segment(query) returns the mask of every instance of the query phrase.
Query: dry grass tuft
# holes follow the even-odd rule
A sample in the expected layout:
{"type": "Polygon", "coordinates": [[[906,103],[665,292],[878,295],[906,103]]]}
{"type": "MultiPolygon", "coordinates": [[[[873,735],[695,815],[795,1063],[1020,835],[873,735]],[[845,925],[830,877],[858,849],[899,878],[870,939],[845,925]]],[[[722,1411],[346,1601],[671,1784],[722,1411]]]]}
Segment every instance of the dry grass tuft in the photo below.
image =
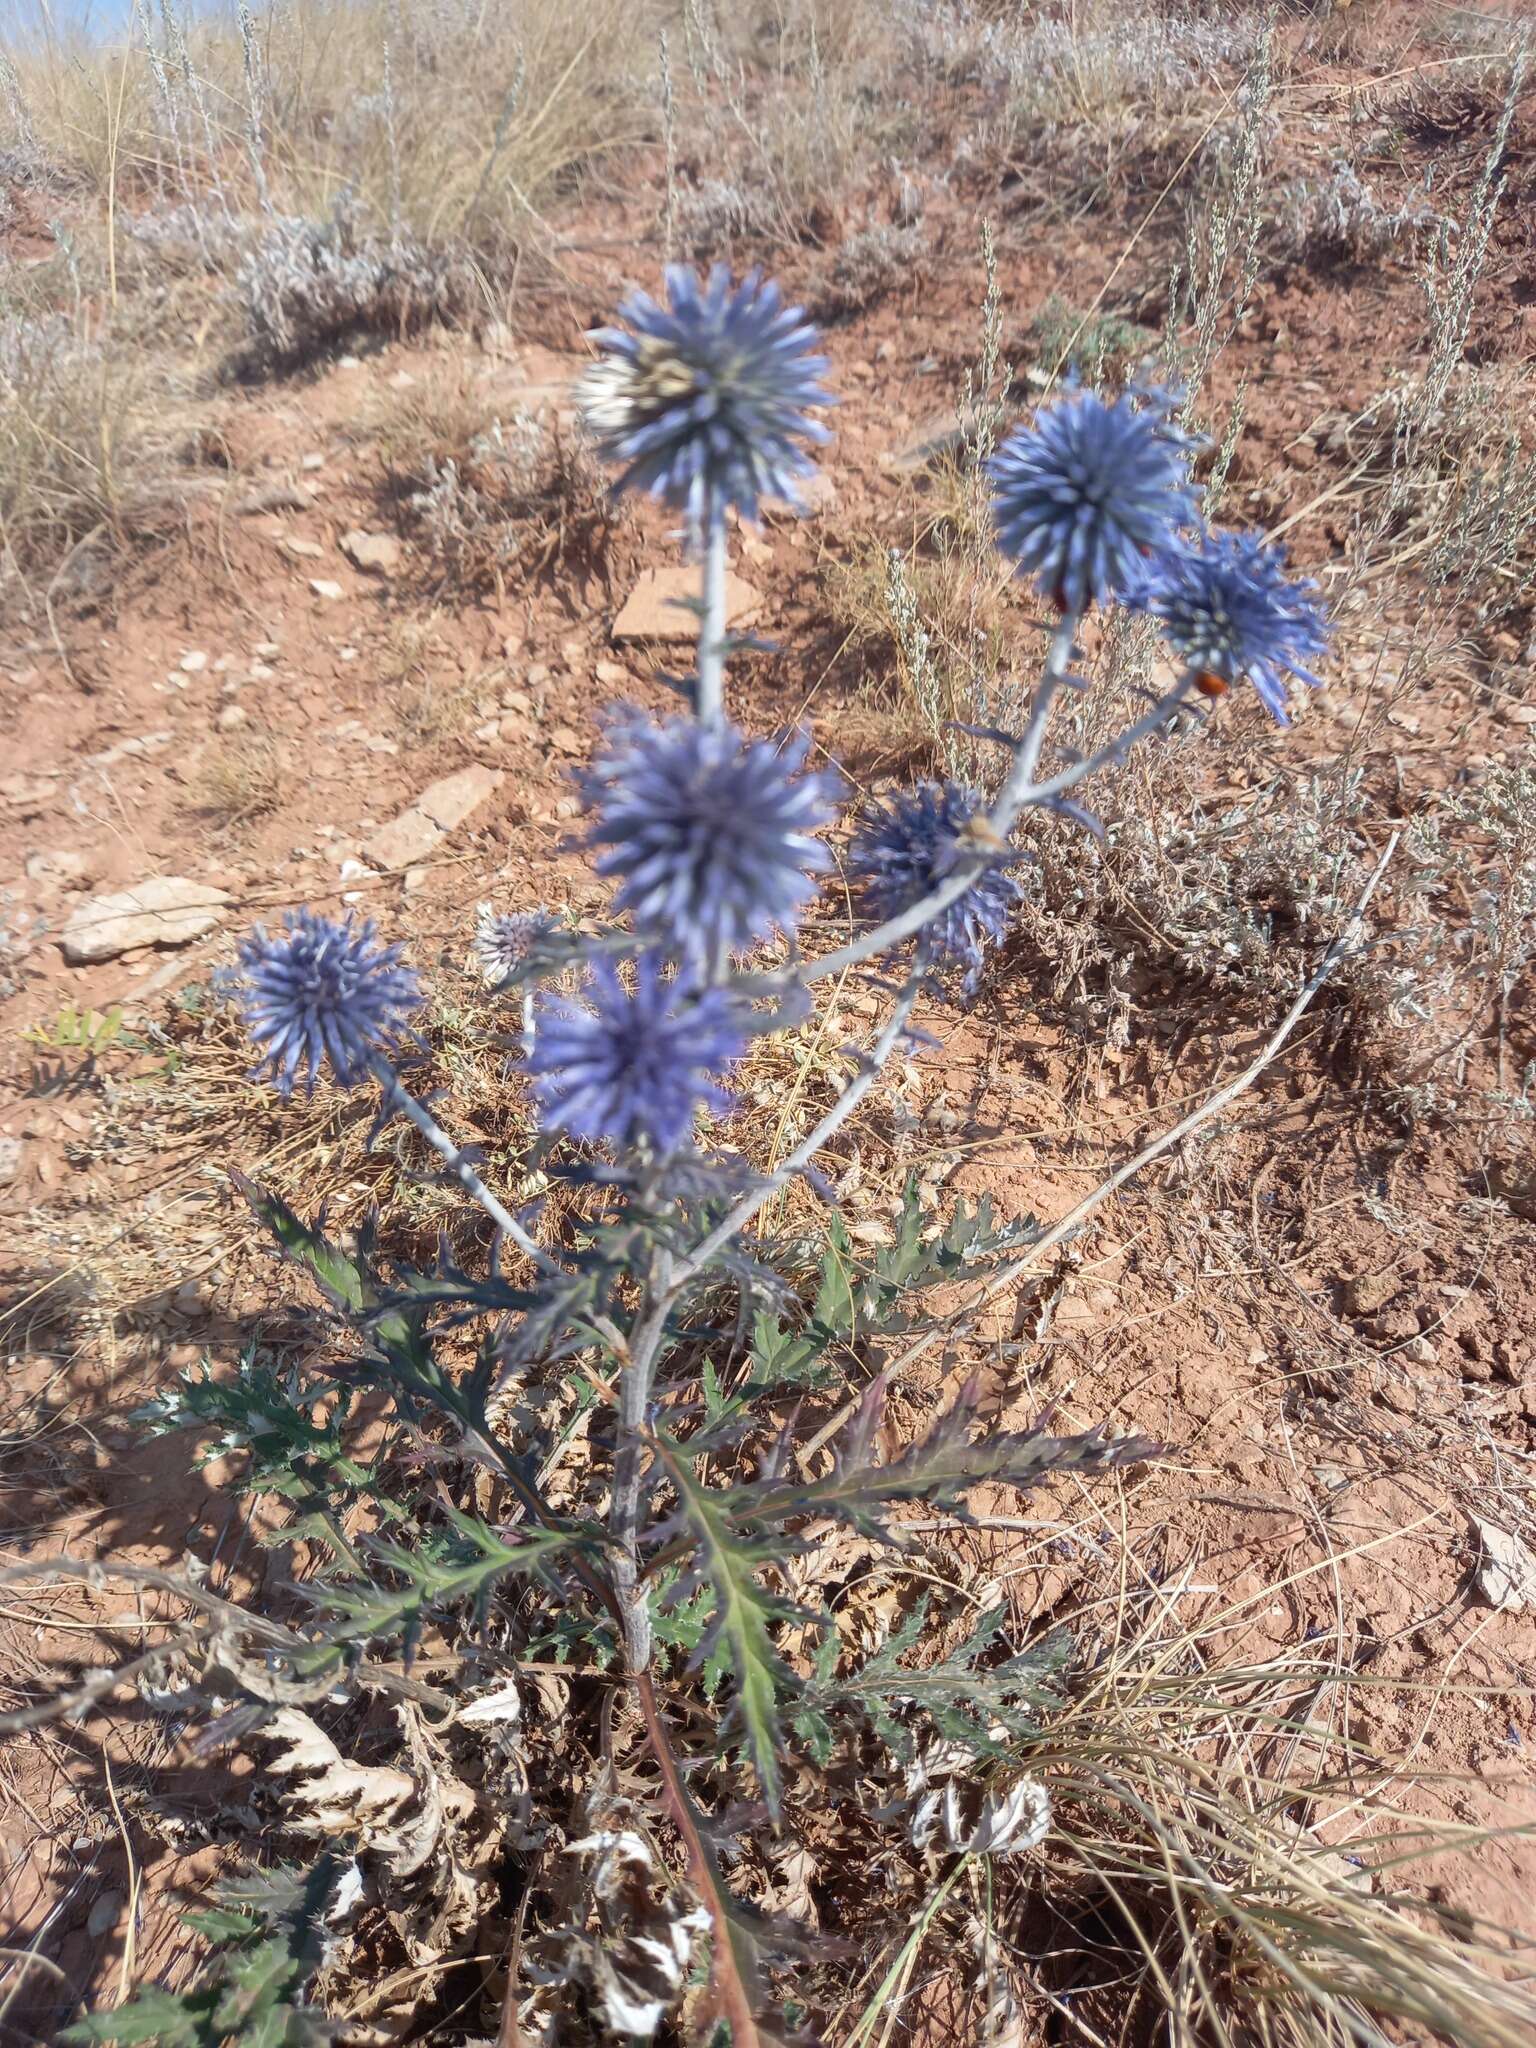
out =
{"type": "Polygon", "coordinates": [[[252,733],[211,744],[196,766],[189,795],[189,808],[199,817],[219,829],[233,829],[281,809],[291,784],[282,749],[270,735],[252,733]]]}

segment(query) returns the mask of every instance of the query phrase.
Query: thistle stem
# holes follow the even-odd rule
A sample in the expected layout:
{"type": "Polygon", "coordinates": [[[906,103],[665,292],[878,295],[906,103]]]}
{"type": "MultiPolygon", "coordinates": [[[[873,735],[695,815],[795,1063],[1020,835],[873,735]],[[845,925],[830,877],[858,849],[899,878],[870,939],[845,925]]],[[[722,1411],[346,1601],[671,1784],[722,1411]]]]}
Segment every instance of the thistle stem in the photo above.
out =
{"type": "Polygon", "coordinates": [[[499,1231],[521,1249],[541,1271],[551,1275],[563,1270],[553,1258],[541,1248],[493,1192],[487,1188],[459,1148],[421,1103],[407,1091],[391,1066],[377,1054],[370,1060],[370,1071],[382,1087],[386,1111],[402,1113],[444,1161],[451,1175],[491,1219],[499,1231]]]}
{"type": "Polygon", "coordinates": [[[634,1676],[648,1671],[652,1653],[652,1632],[647,1590],[643,1581],[639,1548],[646,1456],[644,1433],[658,1355],[665,1330],[669,1303],[675,1290],[671,1252],[659,1246],[654,1255],[641,1308],[633,1328],[620,1376],[614,1476],[608,1527],[615,1543],[611,1578],[619,1608],[626,1668],[634,1676]]]}
{"type": "Polygon", "coordinates": [[[724,648],[726,628],[726,537],[723,508],[719,506],[713,492],[707,492],[704,511],[702,596],[697,661],[697,716],[701,724],[713,730],[724,722],[724,648]]]}
{"type": "MultiPolygon", "coordinates": [[[[1016,744],[1013,765],[987,821],[992,839],[1005,841],[1025,809],[1048,805],[1121,757],[1141,739],[1162,728],[1187,699],[1195,673],[1187,670],[1144,716],[1097,751],[1043,782],[1033,782],[1053,704],[1064,682],[1072,643],[1065,624],[1057,635],[1025,731],[1016,744]]],[[[913,936],[970,889],[986,864],[986,855],[960,864],[926,896],[863,935],[806,967],[799,977],[805,985],[840,974],[913,936]]]]}

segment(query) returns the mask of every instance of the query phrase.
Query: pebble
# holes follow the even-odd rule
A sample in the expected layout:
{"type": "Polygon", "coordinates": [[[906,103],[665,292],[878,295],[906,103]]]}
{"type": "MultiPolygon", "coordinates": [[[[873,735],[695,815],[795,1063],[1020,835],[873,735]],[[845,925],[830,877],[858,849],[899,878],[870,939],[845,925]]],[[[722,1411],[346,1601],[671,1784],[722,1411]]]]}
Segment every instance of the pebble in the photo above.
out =
{"type": "Polygon", "coordinates": [[[215,722],[218,729],[222,731],[235,730],[249,723],[249,714],[239,703],[232,703],[225,706],[219,713],[215,722]]]}
{"type": "Polygon", "coordinates": [[[183,674],[197,674],[202,672],[208,667],[209,657],[205,650],[192,650],[182,656],[178,665],[183,674]]]}
{"type": "Polygon", "coordinates": [[[327,579],[310,579],[310,589],[321,600],[329,602],[341,599],[344,594],[342,586],[333,580],[327,579]]]}
{"type": "Polygon", "coordinates": [[[271,661],[277,659],[281,653],[280,644],[274,641],[268,640],[256,644],[253,650],[256,657],[263,661],[271,661]]]}

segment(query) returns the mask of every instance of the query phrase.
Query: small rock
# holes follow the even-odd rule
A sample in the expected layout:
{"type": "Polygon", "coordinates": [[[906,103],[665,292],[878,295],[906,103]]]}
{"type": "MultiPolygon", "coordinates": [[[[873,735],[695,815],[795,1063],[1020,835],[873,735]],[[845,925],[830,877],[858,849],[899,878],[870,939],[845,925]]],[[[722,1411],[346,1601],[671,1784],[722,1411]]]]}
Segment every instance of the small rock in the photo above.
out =
{"type": "Polygon", "coordinates": [[[415,377],[408,371],[401,369],[388,380],[390,388],[396,390],[405,390],[414,387],[417,381],[415,377]]]}
{"type": "MultiPolygon", "coordinates": [[[[301,469],[309,474],[324,468],[326,457],[321,453],[312,451],[304,454],[301,459],[301,469]]],[[[343,366],[355,366],[355,358],[351,362],[343,366]]]]}
{"type": "Polygon", "coordinates": [[[218,729],[224,731],[236,730],[249,722],[249,713],[239,703],[232,703],[227,705],[219,712],[215,722],[218,729]]]}
{"type": "Polygon", "coordinates": [[[1470,1519],[1480,1547],[1480,1558],[1473,1575],[1475,1589],[1487,1604],[1499,1611],[1523,1612],[1536,1602],[1536,1558],[1520,1538],[1473,1515],[1470,1519]]]}
{"type": "Polygon", "coordinates": [[[366,842],[364,851],[370,863],[377,868],[402,869],[416,865],[434,851],[439,840],[462,823],[502,784],[503,774],[476,764],[442,779],[425,788],[412,805],[380,829],[366,842]]]}
{"type": "Polygon", "coordinates": [[[609,661],[598,661],[595,666],[595,679],[607,688],[624,688],[629,686],[631,680],[627,669],[620,665],[609,661]]]}
{"type": "Polygon", "coordinates": [[[285,538],[281,544],[285,552],[295,559],[306,560],[322,560],[326,551],[320,544],[301,538],[289,536],[285,538]]]}
{"type": "Polygon", "coordinates": [[[0,799],[9,808],[30,814],[49,801],[56,793],[56,782],[52,777],[44,778],[28,775],[13,775],[0,779],[0,799]]]}
{"type": "Polygon", "coordinates": [[[500,700],[500,710],[509,713],[516,713],[525,718],[532,716],[534,709],[533,701],[526,692],[519,690],[509,690],[503,694],[500,700]]]}
{"type": "Polygon", "coordinates": [[[46,886],[69,887],[81,885],[90,878],[91,865],[83,854],[71,849],[34,852],[26,857],[25,872],[29,880],[46,886]]]}
{"type": "Polygon", "coordinates": [[[1369,1274],[1352,1277],[1345,1283],[1345,1303],[1350,1314],[1358,1316],[1375,1314],[1391,1300],[1398,1290],[1398,1281],[1390,1274],[1369,1274]]]}
{"type": "Polygon", "coordinates": [[[0,1135],[0,1186],[5,1186],[14,1182],[20,1174],[23,1156],[22,1140],[16,1136],[0,1135]]]}
{"type": "Polygon", "coordinates": [[[1418,1404],[1414,1388],[1394,1378],[1384,1382],[1378,1390],[1378,1399],[1392,1412],[1407,1416],[1414,1413],[1418,1404]]]}
{"type": "Polygon", "coordinates": [[[331,579],[310,579],[310,587],[313,593],[323,601],[332,602],[340,599],[344,596],[343,586],[331,579]]]}
{"type": "Polygon", "coordinates": [[[106,748],[105,754],[86,754],[85,768],[117,768],[117,763],[140,759],[147,754],[160,754],[176,736],[171,730],[163,733],[137,733],[133,739],[119,739],[115,748],[106,748]]]}
{"type": "Polygon", "coordinates": [[[263,681],[271,679],[275,672],[272,668],[263,662],[253,662],[249,672],[249,680],[256,681],[263,681]]]}
{"type": "Polygon", "coordinates": [[[403,891],[408,895],[416,893],[425,885],[429,878],[430,870],[420,865],[406,869],[403,879],[403,891]]]}
{"type": "Polygon", "coordinates": [[[209,660],[208,652],[201,650],[192,650],[183,655],[178,665],[181,672],[185,674],[199,674],[207,668],[209,660]]]}
{"type": "MultiPolygon", "coordinates": [[[[684,607],[698,598],[699,576],[695,566],[683,564],[645,571],[630,593],[612,627],[615,641],[649,641],[680,642],[696,639],[698,630],[697,615],[684,607]]],[[[759,593],[735,573],[726,572],[726,627],[731,630],[747,625],[757,616],[763,602],[759,593]]]]}
{"type": "Polygon", "coordinates": [[[220,925],[230,897],[222,890],[181,877],[151,877],[127,890],[91,899],[75,912],[59,936],[65,962],[79,966],[109,960],[141,946],[184,946],[220,925]]]}
{"type": "Polygon", "coordinates": [[[280,643],[268,640],[256,644],[253,650],[254,655],[261,660],[269,662],[278,658],[281,653],[280,643]]]}
{"type": "Polygon", "coordinates": [[[304,511],[309,509],[311,501],[310,495],[295,484],[283,482],[274,482],[258,487],[235,502],[234,510],[237,516],[248,516],[286,511],[304,511]]]}
{"type": "Polygon", "coordinates": [[[342,550],[358,568],[388,577],[393,576],[399,565],[402,550],[399,542],[389,535],[354,529],[343,535],[339,544],[342,550]]]}
{"type": "Polygon", "coordinates": [[[90,1907],[87,1920],[87,1934],[92,1941],[99,1941],[115,1929],[121,1916],[125,1902],[123,1893],[115,1889],[108,1888],[97,1895],[90,1907]]]}
{"type": "Polygon", "coordinates": [[[791,519],[822,516],[837,505],[837,488],[832,479],[823,472],[817,471],[798,482],[798,502],[778,497],[764,499],[762,509],[765,515],[779,519],[791,519]]]}
{"type": "Polygon", "coordinates": [[[362,861],[352,856],[342,858],[339,869],[339,877],[342,882],[375,879],[375,871],[362,861]]]}
{"type": "Polygon", "coordinates": [[[552,729],[548,735],[548,742],[553,751],[572,757],[579,755],[584,751],[584,742],[581,735],[568,725],[561,725],[552,729]]]}

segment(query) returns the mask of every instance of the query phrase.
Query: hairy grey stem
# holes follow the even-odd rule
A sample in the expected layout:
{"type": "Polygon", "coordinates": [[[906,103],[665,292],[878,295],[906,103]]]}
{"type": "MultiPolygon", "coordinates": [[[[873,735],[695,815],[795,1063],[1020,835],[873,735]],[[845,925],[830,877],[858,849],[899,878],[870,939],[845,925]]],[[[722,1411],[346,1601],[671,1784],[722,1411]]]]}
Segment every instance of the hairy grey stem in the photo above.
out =
{"type": "Polygon", "coordinates": [[[608,1523],[616,1545],[611,1581],[621,1609],[626,1667],[632,1674],[647,1671],[652,1653],[652,1632],[647,1590],[641,1578],[639,1542],[646,1490],[644,1480],[648,1454],[644,1437],[657,1360],[673,1293],[672,1254],[658,1245],[653,1257],[642,1304],[621,1365],[613,1489],[608,1523]]]}
{"type": "Polygon", "coordinates": [[[382,1056],[374,1055],[369,1068],[382,1087],[387,1108],[405,1115],[443,1160],[454,1178],[491,1219],[498,1229],[531,1259],[540,1270],[551,1275],[564,1270],[535,1241],[493,1192],[488,1189],[453,1140],[445,1133],[427,1109],[405,1089],[398,1076],[382,1056]]]}
{"type": "Polygon", "coordinates": [[[697,659],[697,717],[704,726],[717,729],[724,721],[723,673],[726,624],[726,535],[723,511],[712,492],[707,494],[704,518],[702,603],[697,659]]]}

